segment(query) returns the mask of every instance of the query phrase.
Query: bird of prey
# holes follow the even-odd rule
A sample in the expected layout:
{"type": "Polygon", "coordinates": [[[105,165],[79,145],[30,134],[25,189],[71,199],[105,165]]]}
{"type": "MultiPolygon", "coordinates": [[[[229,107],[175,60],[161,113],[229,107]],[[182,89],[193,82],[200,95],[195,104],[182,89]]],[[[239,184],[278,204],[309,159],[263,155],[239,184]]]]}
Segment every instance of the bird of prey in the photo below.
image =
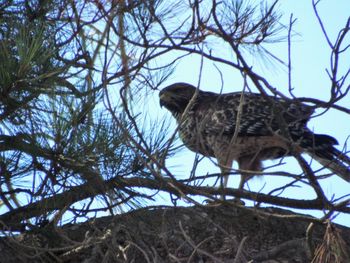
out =
{"type": "Polygon", "coordinates": [[[302,103],[295,99],[278,98],[274,96],[264,96],[260,94],[245,92],[237,92],[222,94],[202,91],[187,83],[175,83],[161,90],[159,94],[160,104],[170,111],[178,123],[178,132],[184,144],[191,150],[202,155],[216,158],[223,176],[223,187],[227,186],[228,175],[232,167],[233,161],[237,161],[241,176],[239,189],[243,189],[245,182],[257,173],[262,172],[262,160],[281,158],[285,156],[291,156],[302,153],[306,153],[346,181],[350,182],[350,158],[335,148],[338,143],[336,139],[328,135],[316,134],[307,128],[307,123],[314,111],[313,107],[302,103]]]}

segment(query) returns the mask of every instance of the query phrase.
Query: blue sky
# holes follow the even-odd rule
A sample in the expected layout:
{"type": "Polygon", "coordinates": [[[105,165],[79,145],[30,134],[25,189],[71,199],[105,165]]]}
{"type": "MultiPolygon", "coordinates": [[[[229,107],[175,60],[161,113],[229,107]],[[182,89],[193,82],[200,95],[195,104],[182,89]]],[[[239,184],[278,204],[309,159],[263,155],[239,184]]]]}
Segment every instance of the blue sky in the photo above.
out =
{"type": "MultiPolygon", "coordinates": [[[[330,50],[322,33],[312,9],[311,1],[299,0],[281,0],[279,4],[279,10],[284,13],[283,21],[287,23],[292,12],[297,21],[293,28],[295,35],[292,40],[293,84],[295,96],[310,97],[327,101],[329,94],[330,83],[325,70],[329,66],[330,56],[330,50]]],[[[350,134],[350,123],[349,116],[337,111],[331,110],[325,114],[310,121],[309,127],[317,133],[328,134],[338,139],[341,148],[350,134]]],[[[323,0],[319,5],[320,14],[333,42],[339,31],[344,25],[350,13],[350,0],[323,0]]],[[[252,60],[252,66],[274,86],[288,96],[288,86],[287,69],[277,64],[271,65],[264,63],[258,57],[252,60]]],[[[163,86],[165,86],[174,82],[187,82],[197,85],[200,71],[200,56],[189,56],[180,61],[174,73],[163,86]]],[[[181,179],[188,178],[196,155],[185,148],[174,157],[168,159],[166,164],[177,178],[181,179]]],[[[205,61],[201,81],[201,89],[220,93],[221,77],[213,62],[205,61]]],[[[229,67],[216,64],[220,69],[223,75],[223,92],[242,91],[242,78],[240,74],[229,67]]],[[[283,185],[288,181],[284,178],[271,176],[249,180],[249,187],[254,191],[268,192],[270,190],[283,185]]],[[[350,185],[336,176],[322,181],[323,190],[330,196],[334,195],[339,196],[350,193],[350,185]]],[[[283,196],[301,199],[313,198],[314,194],[311,188],[304,187],[291,189],[285,192],[283,196]]],[[[214,161],[206,158],[199,164],[195,175],[202,175],[220,172],[214,161]]],[[[147,107],[152,107],[152,112],[156,112],[158,116],[171,116],[164,108],[160,109],[158,101],[158,94],[155,93],[148,106],[139,110],[148,112],[147,107]]],[[[287,42],[276,44],[271,44],[271,49],[278,58],[286,59],[287,49],[287,42]]],[[[278,167],[278,170],[299,172],[300,168],[292,158],[288,158],[285,165],[278,167]]],[[[350,215],[339,215],[334,221],[350,227],[350,215]]],[[[350,52],[347,52],[340,63],[343,71],[350,67],[350,52]]],[[[169,195],[156,195],[156,204],[170,204],[169,195]]],[[[239,181],[239,176],[230,176],[229,187],[237,188],[239,181]]],[[[345,106],[350,105],[350,97],[342,99],[341,105],[345,106]]],[[[311,213],[316,216],[322,216],[322,212],[318,211],[303,211],[298,212],[311,213]]],[[[214,185],[214,180],[209,180],[204,183],[210,186],[214,185]]],[[[276,162],[266,162],[265,167],[278,163],[276,162]]],[[[172,127],[177,126],[172,118],[172,127]]],[[[313,164],[314,169],[320,166],[313,164]]],[[[350,44],[350,36],[346,42],[350,44]]],[[[222,50],[223,57],[227,54],[222,50]]],[[[259,3],[261,1],[250,1],[259,3]]]]}
{"type": "MultiPolygon", "coordinates": [[[[330,83],[326,71],[330,64],[330,49],[324,37],[312,8],[311,1],[284,0],[279,2],[279,9],[284,14],[283,22],[288,23],[291,12],[297,20],[293,28],[295,33],[292,42],[292,85],[294,89],[294,94],[299,97],[309,97],[324,100],[329,98],[330,83]]],[[[309,126],[315,133],[328,134],[338,139],[340,150],[350,133],[350,123],[349,116],[339,111],[331,110],[325,114],[310,121],[309,126]]],[[[335,41],[338,32],[344,26],[349,15],[350,1],[346,0],[325,0],[319,3],[319,12],[331,40],[335,41]]],[[[287,69],[277,64],[271,65],[264,63],[258,58],[252,60],[252,66],[274,86],[288,96],[288,82],[287,69]]],[[[197,85],[200,68],[200,58],[191,56],[186,58],[181,61],[174,73],[165,85],[180,81],[197,85]]],[[[186,178],[190,174],[195,154],[185,149],[166,163],[179,178],[186,178]]],[[[213,66],[213,62],[205,61],[201,81],[201,89],[216,92],[220,92],[221,83],[219,71],[213,66]]],[[[242,87],[242,78],[238,72],[234,72],[232,68],[216,64],[222,72],[224,81],[223,92],[241,91],[242,87]]],[[[329,196],[335,195],[340,196],[350,193],[350,184],[334,176],[321,182],[325,193],[329,196]]],[[[285,178],[266,176],[262,178],[253,179],[249,181],[249,187],[256,192],[260,190],[264,192],[286,183],[285,178]]],[[[314,197],[313,189],[306,187],[287,190],[283,196],[305,199],[314,197]]],[[[219,172],[213,161],[207,159],[199,164],[196,174],[201,175],[219,172]]],[[[285,60],[287,56],[287,42],[276,44],[271,44],[271,49],[276,56],[285,60]]],[[[288,157],[286,165],[278,167],[278,170],[287,171],[301,171],[296,162],[288,157]]],[[[340,73],[350,68],[350,51],[343,55],[341,62],[340,73]]],[[[339,215],[334,221],[341,224],[350,226],[350,215],[339,215]]],[[[237,187],[239,178],[231,175],[228,187],[237,187]]],[[[345,106],[350,105],[350,96],[341,101],[340,105],[345,106]]],[[[316,211],[311,211],[315,216],[322,216],[322,212],[316,211]]],[[[276,164],[276,162],[266,162],[265,166],[276,164]]],[[[319,168],[319,164],[313,165],[313,169],[319,168]]],[[[160,114],[169,114],[162,110],[160,114]]],[[[346,42],[350,44],[350,36],[346,42]]],[[[209,186],[213,181],[208,181],[209,186]]],[[[299,211],[305,213],[310,211],[299,211]]],[[[154,105],[158,105],[155,100],[154,105]]]]}

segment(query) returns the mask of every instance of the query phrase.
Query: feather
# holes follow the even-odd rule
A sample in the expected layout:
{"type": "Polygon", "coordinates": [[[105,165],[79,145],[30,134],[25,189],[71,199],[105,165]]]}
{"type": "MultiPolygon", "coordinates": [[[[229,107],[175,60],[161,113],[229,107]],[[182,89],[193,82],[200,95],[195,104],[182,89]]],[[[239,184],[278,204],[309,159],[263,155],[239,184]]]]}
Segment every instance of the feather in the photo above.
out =
{"type": "Polygon", "coordinates": [[[164,106],[171,112],[178,122],[180,136],[186,146],[191,150],[204,155],[217,158],[220,166],[221,164],[223,174],[228,174],[227,169],[232,166],[232,162],[237,161],[242,170],[261,170],[261,161],[268,159],[276,159],[288,154],[290,147],[289,141],[295,143],[299,152],[306,152],[327,168],[345,180],[350,182],[350,158],[333,147],[338,144],[336,139],[327,135],[315,134],[307,128],[307,123],[314,111],[313,107],[303,104],[296,99],[279,98],[252,93],[244,93],[242,101],[242,92],[219,94],[198,90],[194,86],[184,83],[175,83],[159,92],[160,104],[164,106]]]}

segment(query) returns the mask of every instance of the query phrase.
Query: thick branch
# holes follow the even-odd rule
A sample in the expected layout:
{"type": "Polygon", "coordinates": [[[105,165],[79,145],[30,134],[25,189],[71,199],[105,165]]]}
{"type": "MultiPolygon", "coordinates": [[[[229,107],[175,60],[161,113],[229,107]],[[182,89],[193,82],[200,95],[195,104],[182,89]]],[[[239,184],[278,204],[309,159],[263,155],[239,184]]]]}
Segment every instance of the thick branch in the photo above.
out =
{"type": "MultiPolygon", "coordinates": [[[[180,193],[174,188],[172,180],[166,179],[161,183],[155,180],[146,178],[126,178],[116,177],[105,182],[105,188],[107,191],[116,188],[121,190],[136,187],[141,187],[153,190],[161,190],[175,195],[180,197],[184,194],[189,195],[198,195],[213,198],[213,196],[224,194],[228,197],[229,196],[246,199],[261,203],[265,203],[292,208],[303,209],[326,209],[323,204],[322,200],[315,199],[311,200],[299,200],[281,197],[272,196],[265,194],[235,189],[220,189],[208,187],[203,187],[191,186],[180,184],[176,186],[182,192],[180,193]]],[[[104,193],[100,190],[93,188],[90,184],[86,184],[75,187],[65,192],[19,208],[15,210],[6,213],[0,216],[0,221],[2,221],[4,227],[13,227],[17,229],[23,229],[22,220],[42,215],[44,210],[46,212],[62,209],[78,201],[104,193]]],[[[341,212],[350,213],[350,208],[346,207],[338,207],[334,210],[341,212]]]]}

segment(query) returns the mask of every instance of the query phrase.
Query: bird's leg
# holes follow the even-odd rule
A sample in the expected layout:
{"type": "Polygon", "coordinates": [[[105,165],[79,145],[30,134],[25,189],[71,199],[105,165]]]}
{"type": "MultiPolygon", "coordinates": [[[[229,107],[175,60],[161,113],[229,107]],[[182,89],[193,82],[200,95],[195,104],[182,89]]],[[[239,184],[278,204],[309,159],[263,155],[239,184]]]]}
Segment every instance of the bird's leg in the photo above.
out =
{"type": "MultiPolygon", "coordinates": [[[[221,188],[224,192],[224,190],[227,186],[228,183],[229,171],[228,169],[221,169],[221,173],[222,173],[220,177],[220,190],[221,188]]],[[[225,199],[225,194],[222,194],[220,198],[221,200],[225,200],[226,198],[225,199]]]]}
{"type": "MultiPolygon", "coordinates": [[[[219,161],[219,166],[221,171],[220,184],[220,188],[223,189],[227,188],[229,176],[231,169],[233,161],[234,160],[228,160],[230,161],[220,162],[219,161]]],[[[222,200],[225,200],[225,196],[224,193],[221,197],[222,200]]]]}
{"type": "MultiPolygon", "coordinates": [[[[244,186],[247,181],[253,177],[255,176],[253,174],[242,171],[241,172],[241,176],[238,188],[238,190],[244,190],[244,186]]],[[[254,171],[256,170],[244,169],[241,167],[239,167],[240,170],[245,170],[254,171]]]]}
{"type": "Polygon", "coordinates": [[[245,183],[254,176],[254,174],[248,173],[243,171],[255,171],[260,172],[262,169],[262,163],[260,159],[259,159],[257,155],[247,155],[249,156],[244,156],[239,158],[238,160],[238,164],[239,168],[241,171],[241,178],[238,189],[243,191],[245,183]]]}
{"type": "Polygon", "coordinates": [[[247,178],[247,174],[246,173],[242,173],[241,176],[240,182],[238,188],[239,190],[243,190],[244,189],[244,185],[249,178],[247,178]]]}
{"type": "Polygon", "coordinates": [[[227,188],[228,182],[230,171],[230,169],[227,169],[225,168],[221,170],[222,174],[221,178],[220,182],[221,180],[220,185],[222,189],[227,188]]]}

